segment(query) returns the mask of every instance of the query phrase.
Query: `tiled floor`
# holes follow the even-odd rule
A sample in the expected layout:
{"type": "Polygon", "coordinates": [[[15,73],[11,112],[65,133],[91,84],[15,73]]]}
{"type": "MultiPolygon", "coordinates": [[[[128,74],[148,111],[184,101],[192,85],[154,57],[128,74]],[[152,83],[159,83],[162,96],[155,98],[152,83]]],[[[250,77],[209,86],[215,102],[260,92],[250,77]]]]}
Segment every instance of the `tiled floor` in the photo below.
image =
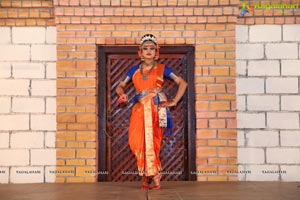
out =
{"type": "Polygon", "coordinates": [[[4,184],[0,185],[0,200],[84,200],[98,200],[102,199],[109,200],[138,200],[142,199],[157,200],[197,200],[201,199],[206,200],[300,200],[300,183],[290,182],[162,182],[162,188],[157,191],[140,191],[138,182],[126,182],[122,183],[118,182],[107,182],[105,183],[95,183],[41,184],[4,184]]]}

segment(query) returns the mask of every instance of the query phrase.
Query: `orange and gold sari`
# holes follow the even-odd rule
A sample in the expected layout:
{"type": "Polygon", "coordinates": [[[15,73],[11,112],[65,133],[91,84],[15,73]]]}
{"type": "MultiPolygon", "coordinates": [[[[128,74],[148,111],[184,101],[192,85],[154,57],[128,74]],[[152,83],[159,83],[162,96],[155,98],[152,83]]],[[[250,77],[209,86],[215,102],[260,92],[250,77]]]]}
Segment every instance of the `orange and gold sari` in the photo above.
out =
{"type": "Polygon", "coordinates": [[[136,157],[139,174],[141,176],[155,176],[162,170],[161,165],[160,158],[159,160],[162,139],[164,134],[164,128],[159,127],[158,110],[158,105],[155,105],[153,97],[157,95],[155,91],[160,90],[162,86],[163,79],[161,75],[163,70],[164,65],[158,64],[148,76],[146,80],[143,80],[140,70],[136,70],[136,71],[132,78],[133,83],[137,93],[148,91],[146,95],[145,95],[133,106],[130,120],[129,133],[128,137],[131,150],[136,157]]]}

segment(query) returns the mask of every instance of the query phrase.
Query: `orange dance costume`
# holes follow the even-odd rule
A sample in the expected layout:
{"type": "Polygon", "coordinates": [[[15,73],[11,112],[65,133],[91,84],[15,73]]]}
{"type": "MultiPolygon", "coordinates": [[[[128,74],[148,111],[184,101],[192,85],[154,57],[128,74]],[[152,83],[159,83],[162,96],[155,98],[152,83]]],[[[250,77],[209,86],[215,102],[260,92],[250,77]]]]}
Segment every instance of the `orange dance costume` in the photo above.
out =
{"type": "Polygon", "coordinates": [[[137,96],[136,102],[132,109],[128,136],[129,140],[129,145],[136,158],[139,174],[141,176],[156,176],[162,169],[160,159],[160,152],[162,139],[166,128],[160,126],[161,122],[159,121],[160,103],[166,102],[166,96],[161,91],[164,78],[172,79],[172,70],[168,67],[161,64],[155,64],[157,65],[143,73],[149,73],[145,79],[138,65],[132,67],[128,72],[126,77],[127,81],[132,80],[134,86],[137,93],[136,98],[137,96]]]}

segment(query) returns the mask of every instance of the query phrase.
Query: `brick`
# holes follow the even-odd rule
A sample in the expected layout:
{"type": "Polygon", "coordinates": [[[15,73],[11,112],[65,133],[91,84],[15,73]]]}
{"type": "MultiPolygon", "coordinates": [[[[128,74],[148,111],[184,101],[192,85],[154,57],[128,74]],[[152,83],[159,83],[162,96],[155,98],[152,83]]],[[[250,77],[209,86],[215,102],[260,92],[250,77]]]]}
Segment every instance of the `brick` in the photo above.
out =
{"type": "Polygon", "coordinates": [[[279,76],[280,74],[280,66],[279,61],[263,60],[265,61],[249,61],[248,68],[248,76],[279,76]]]}
{"type": "Polygon", "coordinates": [[[56,170],[56,167],[54,166],[46,166],[45,169],[45,182],[48,183],[54,183],[56,178],[56,177],[55,173],[51,173],[52,170],[52,172],[56,170]]]}
{"type": "Polygon", "coordinates": [[[224,147],[220,147],[219,149],[218,147],[218,153],[219,157],[236,157],[237,155],[237,148],[224,147]]]}
{"type": "Polygon", "coordinates": [[[38,61],[56,61],[56,45],[52,45],[48,44],[50,45],[32,45],[31,48],[31,60],[38,61]]]}
{"type": "Polygon", "coordinates": [[[241,130],[237,131],[237,139],[238,145],[236,146],[243,146],[241,147],[245,146],[245,132],[243,131],[239,131],[241,130]]]}
{"type": "Polygon", "coordinates": [[[216,132],[217,131],[208,129],[206,130],[199,130],[197,133],[197,139],[203,139],[216,138],[216,132]]]}
{"type": "Polygon", "coordinates": [[[209,69],[211,77],[212,76],[228,76],[229,74],[229,68],[227,67],[210,67],[209,69]]]}
{"type": "Polygon", "coordinates": [[[97,143],[95,142],[86,142],[86,148],[97,148],[97,143]]]}
{"type": "Polygon", "coordinates": [[[235,175],[238,170],[238,166],[234,165],[229,165],[225,166],[219,166],[218,168],[218,172],[219,174],[230,175],[235,175]]]}
{"type": "MultiPolygon", "coordinates": [[[[71,105],[75,105],[75,97],[69,96],[58,96],[57,99],[57,106],[64,106],[71,105]]],[[[78,98],[79,100],[79,97],[78,98]]]]}
{"type": "Polygon", "coordinates": [[[54,25],[53,27],[51,26],[47,26],[46,29],[46,43],[49,44],[56,44],[57,34],[57,29],[54,25]]]}
{"type": "Polygon", "coordinates": [[[264,49],[263,44],[237,44],[236,47],[236,58],[239,59],[260,59],[264,58],[264,49]]]}
{"type": "Polygon", "coordinates": [[[208,102],[202,101],[198,101],[197,100],[196,105],[197,110],[203,110],[201,111],[208,110],[208,102]]]}
{"type": "Polygon", "coordinates": [[[264,152],[264,150],[260,148],[244,148],[240,147],[242,148],[238,148],[238,162],[241,164],[263,164],[265,159],[264,152]]]}
{"type": "Polygon", "coordinates": [[[6,44],[11,43],[11,28],[7,27],[1,27],[0,30],[0,44],[6,44]]]}
{"type": "MultiPolygon", "coordinates": [[[[10,134],[7,132],[1,132],[0,135],[0,148],[9,148],[9,144],[10,144],[9,142],[10,138],[9,140],[10,134]]],[[[0,174],[1,176],[1,172],[0,174]]]]}
{"type": "Polygon", "coordinates": [[[76,136],[75,137],[75,132],[66,132],[58,131],[56,136],[56,140],[58,141],[71,140],[75,140],[76,136]]]}
{"type": "Polygon", "coordinates": [[[208,158],[208,164],[215,165],[222,165],[227,164],[227,158],[208,158]]]}
{"type": "Polygon", "coordinates": [[[4,63],[0,63],[1,66],[0,71],[0,78],[10,78],[11,76],[11,65],[10,63],[2,62],[4,63]]]}
{"type": "Polygon", "coordinates": [[[32,149],[31,152],[31,164],[34,165],[56,165],[56,149],[32,149]]]}
{"type": "Polygon", "coordinates": [[[96,153],[95,149],[78,149],[77,152],[76,157],[79,158],[95,158],[96,154],[96,153]]]}
{"type": "Polygon", "coordinates": [[[297,59],[298,57],[298,47],[296,43],[281,43],[277,44],[273,43],[275,44],[266,44],[265,50],[266,48],[266,55],[267,59],[297,59]]]}
{"type": "Polygon", "coordinates": [[[12,96],[19,95],[25,95],[25,96],[29,94],[28,92],[29,86],[29,81],[27,80],[12,80],[2,79],[4,80],[0,80],[0,95],[14,95],[12,96]]]}
{"type": "Polygon", "coordinates": [[[208,146],[217,146],[215,147],[222,146],[227,146],[227,140],[208,140],[208,146]]]}
{"type": "Polygon", "coordinates": [[[43,78],[45,77],[44,70],[45,72],[45,68],[44,64],[40,63],[13,63],[12,67],[13,77],[16,78],[43,78]]]}
{"type": "Polygon", "coordinates": [[[94,97],[87,97],[89,96],[82,97],[78,96],[80,97],[77,97],[77,105],[96,105],[96,97],[92,96],[94,97]]]}
{"type": "Polygon", "coordinates": [[[0,97],[0,113],[9,113],[11,108],[11,98],[9,97],[0,97]]]}
{"type": "Polygon", "coordinates": [[[223,139],[236,139],[237,137],[237,132],[234,130],[218,130],[218,138],[223,139]]]}
{"type": "Polygon", "coordinates": [[[215,147],[197,147],[197,157],[214,157],[218,154],[216,154],[217,152],[215,147]]]}
{"type": "Polygon", "coordinates": [[[66,91],[66,95],[72,95],[76,96],[81,95],[86,95],[86,93],[85,89],[67,89],[66,91]]]}
{"type": "Polygon", "coordinates": [[[218,65],[233,66],[235,65],[235,60],[230,60],[226,59],[228,60],[219,59],[215,61],[217,63],[215,63],[218,67],[218,65]]]}
{"type": "Polygon", "coordinates": [[[76,120],[75,118],[75,114],[69,113],[58,113],[56,117],[57,122],[75,122],[76,120]]]}
{"type": "Polygon", "coordinates": [[[49,97],[51,98],[46,98],[46,113],[51,114],[55,114],[56,112],[56,98],[53,98],[49,97]]]}
{"type": "Polygon", "coordinates": [[[290,93],[298,93],[298,78],[283,78],[279,77],[281,78],[267,78],[266,83],[266,92],[269,93],[290,93]]]}
{"type": "Polygon", "coordinates": [[[218,110],[229,110],[230,108],[230,103],[228,102],[221,102],[218,101],[214,102],[210,102],[209,108],[211,111],[218,110]]]}
{"type": "Polygon", "coordinates": [[[248,42],[249,38],[248,32],[249,26],[243,25],[237,25],[236,28],[236,39],[238,43],[243,43],[248,42]]]}
{"type": "Polygon", "coordinates": [[[250,26],[249,35],[249,41],[252,42],[277,42],[281,41],[281,25],[257,25],[253,26],[250,26]]]}
{"type": "Polygon", "coordinates": [[[87,75],[86,71],[67,71],[66,73],[66,77],[70,78],[71,77],[86,77],[87,75]]]}
{"type": "Polygon", "coordinates": [[[25,149],[2,149],[0,152],[0,166],[10,166],[25,165],[29,165],[29,151],[25,149]]]}
{"type": "Polygon", "coordinates": [[[54,80],[33,80],[31,85],[32,89],[32,95],[35,96],[56,96],[56,81],[54,80]]]}
{"type": "Polygon", "coordinates": [[[0,115],[0,118],[1,130],[28,130],[29,128],[29,116],[27,115],[0,115]],[[16,125],[17,123],[17,127],[16,125]]]}
{"type": "Polygon", "coordinates": [[[198,147],[203,146],[207,146],[207,140],[196,140],[196,146],[198,147]]]}
{"type": "Polygon", "coordinates": [[[262,78],[237,78],[236,81],[236,93],[239,94],[257,94],[264,93],[264,79],[262,78]]]}
{"type": "Polygon", "coordinates": [[[75,61],[67,60],[59,60],[56,62],[56,66],[58,71],[63,70],[74,70],[76,66],[75,63],[75,61]]]}
{"type": "MultiPolygon", "coordinates": [[[[234,94],[217,94],[216,96],[216,100],[236,100],[236,95],[234,94]]],[[[231,85],[227,85],[227,89],[228,93],[230,90],[229,88],[231,88],[231,85]]]]}
{"type": "Polygon", "coordinates": [[[279,110],[279,96],[275,96],[265,95],[261,96],[249,95],[247,98],[247,106],[248,110],[253,111],[251,110],[258,111],[277,110],[279,110]]]}
{"type": "Polygon", "coordinates": [[[300,64],[300,60],[281,60],[281,71],[282,75],[289,76],[300,76],[300,67],[299,69],[300,64]]]}
{"type": "Polygon", "coordinates": [[[97,171],[96,167],[76,167],[76,176],[81,176],[86,177],[91,176],[95,176],[95,173],[92,173],[97,171]]]}
{"type": "Polygon", "coordinates": [[[267,113],[267,123],[268,127],[272,128],[285,129],[298,129],[299,127],[299,117],[297,113],[288,113],[282,112],[280,113],[267,113]]]}
{"type": "Polygon", "coordinates": [[[212,128],[225,128],[225,120],[223,119],[210,119],[209,122],[209,127],[212,128]]]}
{"type": "Polygon", "coordinates": [[[63,79],[59,78],[61,79],[57,79],[56,86],[57,84],[57,88],[74,88],[75,86],[75,79],[68,79],[70,78],[66,79],[68,78],[63,79]]]}
{"type": "Polygon", "coordinates": [[[97,129],[97,125],[94,123],[91,123],[87,124],[87,130],[90,131],[95,131],[97,129]]]}
{"type": "Polygon", "coordinates": [[[246,134],[246,140],[249,142],[247,143],[249,147],[267,147],[278,146],[279,144],[279,133],[276,131],[251,131],[246,134]]]}
{"type": "Polygon", "coordinates": [[[300,175],[299,170],[300,172],[300,166],[290,165],[280,165],[282,171],[286,171],[286,173],[281,174],[281,180],[284,181],[290,181],[288,182],[295,181],[293,182],[298,181],[300,180],[300,175]]]}
{"type": "Polygon", "coordinates": [[[280,134],[281,146],[289,146],[293,147],[292,146],[296,147],[300,145],[300,132],[298,131],[281,131],[280,134]]]}
{"type": "Polygon", "coordinates": [[[300,110],[300,103],[299,105],[300,96],[282,96],[281,99],[281,109],[283,110],[292,111],[296,111],[300,110]]]}
{"type": "Polygon", "coordinates": [[[13,43],[18,44],[38,44],[45,43],[45,38],[46,32],[45,28],[41,27],[13,27],[12,30],[12,39],[13,43]]]}
{"type": "Polygon", "coordinates": [[[251,173],[249,173],[245,176],[247,176],[247,181],[279,181],[279,173],[265,173],[268,172],[268,171],[271,172],[279,171],[279,169],[278,165],[249,165],[248,167],[247,165],[247,170],[251,171],[251,173]]]}
{"type": "Polygon", "coordinates": [[[12,99],[12,110],[13,112],[28,113],[40,113],[46,111],[44,110],[45,106],[44,99],[42,98],[20,98],[16,97],[12,99]]]}
{"type": "Polygon", "coordinates": [[[225,85],[223,84],[208,84],[207,87],[207,93],[225,93],[226,89],[225,90],[225,85]]]}
{"type": "Polygon", "coordinates": [[[283,40],[286,41],[300,41],[300,26],[295,24],[291,25],[283,25],[283,40]]]}
{"type": "Polygon", "coordinates": [[[67,145],[65,145],[69,148],[83,148],[85,146],[84,142],[78,142],[70,141],[72,142],[67,142],[67,145]]]}
{"type": "Polygon", "coordinates": [[[77,66],[76,68],[80,70],[96,70],[96,61],[92,60],[78,60],[77,62],[77,66]]]}
{"type": "Polygon", "coordinates": [[[213,47],[215,47],[215,50],[220,51],[235,51],[235,44],[217,44],[213,47]]]}
{"type": "Polygon", "coordinates": [[[11,140],[10,144],[11,148],[43,148],[44,144],[44,133],[40,132],[17,132],[12,134],[11,135],[11,140]]]}
{"type": "Polygon", "coordinates": [[[9,183],[9,168],[7,167],[0,167],[0,171],[3,173],[0,173],[0,182],[1,184],[5,184],[9,183]]]}
{"type": "Polygon", "coordinates": [[[68,107],[66,108],[66,112],[75,112],[79,113],[82,112],[86,112],[86,108],[84,107],[77,106],[73,107],[68,107]]]}
{"type": "Polygon", "coordinates": [[[78,79],[76,83],[77,88],[85,88],[96,87],[96,80],[94,79],[89,79],[85,78],[87,79],[78,79]]]}
{"type": "Polygon", "coordinates": [[[238,113],[237,114],[237,122],[238,128],[265,128],[265,115],[262,113],[257,113],[259,114],[253,113],[244,113],[240,112],[238,113]]]}
{"type": "Polygon", "coordinates": [[[10,182],[13,183],[43,183],[44,181],[44,171],[43,167],[12,167],[10,171],[10,182]]]}
{"type": "Polygon", "coordinates": [[[51,130],[56,130],[56,119],[55,115],[43,114],[39,114],[41,115],[31,115],[30,126],[31,126],[31,130],[48,130],[53,131],[51,130]]]}
{"type": "Polygon", "coordinates": [[[238,111],[242,111],[246,110],[246,97],[244,96],[237,96],[237,107],[238,111]]]}
{"type": "Polygon", "coordinates": [[[56,174],[57,177],[61,177],[68,176],[68,177],[70,176],[74,176],[75,174],[75,167],[65,166],[57,166],[55,170],[55,171],[50,172],[52,171],[49,172],[52,173],[56,174]]]}
{"type": "Polygon", "coordinates": [[[75,150],[73,149],[57,149],[56,152],[56,157],[59,158],[75,158],[75,150]]]}
{"type": "Polygon", "coordinates": [[[48,148],[55,148],[56,136],[56,132],[46,132],[45,137],[45,147],[48,148]]]}
{"type": "Polygon", "coordinates": [[[76,133],[76,137],[77,141],[95,141],[96,139],[96,132],[87,132],[83,131],[85,132],[78,132],[76,133]]]}
{"type": "Polygon", "coordinates": [[[266,151],[267,163],[286,164],[299,164],[300,162],[300,154],[299,149],[291,148],[284,148],[280,147],[282,148],[267,148],[266,151]]]}
{"type": "Polygon", "coordinates": [[[226,128],[230,128],[229,129],[233,128],[237,128],[237,120],[235,119],[227,119],[226,122],[226,128]]]}
{"type": "Polygon", "coordinates": [[[30,46],[28,45],[12,45],[8,44],[10,45],[0,45],[0,61],[29,61],[30,59],[30,46]]]}
{"type": "Polygon", "coordinates": [[[73,160],[66,160],[66,165],[72,165],[76,166],[85,165],[85,160],[80,159],[77,159],[73,160]]]}

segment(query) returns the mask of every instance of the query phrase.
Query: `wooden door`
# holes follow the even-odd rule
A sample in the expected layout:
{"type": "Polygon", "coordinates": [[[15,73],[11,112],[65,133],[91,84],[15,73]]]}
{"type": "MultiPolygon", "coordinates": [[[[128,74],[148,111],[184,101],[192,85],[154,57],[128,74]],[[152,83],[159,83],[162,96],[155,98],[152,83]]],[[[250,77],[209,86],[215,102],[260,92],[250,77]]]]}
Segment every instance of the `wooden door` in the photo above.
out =
{"type": "MultiPolygon", "coordinates": [[[[118,97],[115,91],[116,87],[120,81],[124,80],[125,74],[131,66],[141,63],[136,53],[138,47],[103,47],[99,49],[99,145],[99,170],[108,172],[106,175],[99,175],[99,181],[132,181],[140,179],[137,174],[136,160],[129,147],[127,134],[132,105],[130,100],[128,104],[119,106],[116,103],[118,97]]],[[[168,142],[164,138],[162,145],[160,156],[164,175],[162,180],[190,180],[195,179],[191,173],[192,162],[190,157],[194,157],[194,144],[189,128],[188,91],[176,107],[172,109],[174,127],[173,130],[174,135],[168,142]]],[[[162,47],[160,59],[157,61],[171,67],[174,72],[186,80],[188,79],[188,63],[192,63],[190,54],[193,52],[173,52],[175,47],[162,47]]],[[[170,98],[175,96],[177,89],[176,83],[166,80],[164,83],[164,90],[170,98]]],[[[125,92],[131,100],[135,92],[132,83],[126,85],[125,92]]]]}

